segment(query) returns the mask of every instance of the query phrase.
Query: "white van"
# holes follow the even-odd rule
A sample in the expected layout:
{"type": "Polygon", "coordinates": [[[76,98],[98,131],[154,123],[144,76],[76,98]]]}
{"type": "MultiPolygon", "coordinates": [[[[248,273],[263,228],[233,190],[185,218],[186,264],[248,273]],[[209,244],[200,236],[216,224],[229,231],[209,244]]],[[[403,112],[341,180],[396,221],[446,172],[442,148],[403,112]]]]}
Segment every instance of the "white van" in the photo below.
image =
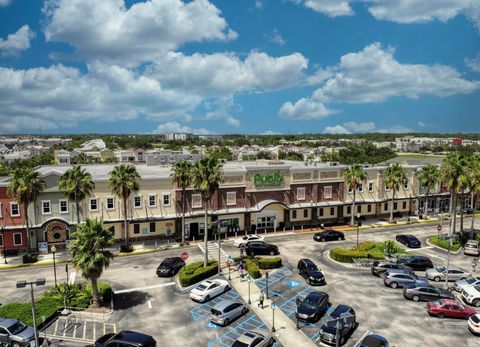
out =
{"type": "Polygon", "coordinates": [[[464,248],[464,254],[472,255],[476,256],[480,255],[480,241],[476,240],[468,240],[464,248]]]}

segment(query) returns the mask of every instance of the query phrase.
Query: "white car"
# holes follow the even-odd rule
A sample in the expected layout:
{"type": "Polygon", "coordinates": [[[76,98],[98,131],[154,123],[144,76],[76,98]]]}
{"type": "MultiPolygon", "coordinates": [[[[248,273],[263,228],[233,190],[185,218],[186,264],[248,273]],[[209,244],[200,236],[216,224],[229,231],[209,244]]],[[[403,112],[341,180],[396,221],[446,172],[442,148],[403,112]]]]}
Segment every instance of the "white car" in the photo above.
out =
{"type": "Polygon", "coordinates": [[[220,279],[215,279],[213,280],[207,280],[202,282],[190,291],[190,298],[195,301],[202,302],[206,302],[215,297],[231,289],[228,281],[220,279]]]}
{"type": "Polygon", "coordinates": [[[455,281],[454,286],[453,288],[460,293],[464,287],[471,286],[480,285],[480,277],[471,277],[463,280],[459,280],[455,281]]]}
{"type": "Polygon", "coordinates": [[[239,248],[240,247],[243,245],[245,245],[249,242],[254,241],[264,241],[264,237],[263,237],[259,235],[246,235],[241,238],[235,239],[234,242],[234,246],[239,248]]]}
{"type": "Polygon", "coordinates": [[[464,287],[461,292],[462,294],[462,298],[465,303],[472,305],[476,307],[480,307],[480,285],[476,285],[478,286],[472,286],[464,287]]]}
{"type": "Polygon", "coordinates": [[[480,334],[480,314],[477,314],[470,316],[467,322],[469,330],[473,333],[477,335],[480,334]]]}

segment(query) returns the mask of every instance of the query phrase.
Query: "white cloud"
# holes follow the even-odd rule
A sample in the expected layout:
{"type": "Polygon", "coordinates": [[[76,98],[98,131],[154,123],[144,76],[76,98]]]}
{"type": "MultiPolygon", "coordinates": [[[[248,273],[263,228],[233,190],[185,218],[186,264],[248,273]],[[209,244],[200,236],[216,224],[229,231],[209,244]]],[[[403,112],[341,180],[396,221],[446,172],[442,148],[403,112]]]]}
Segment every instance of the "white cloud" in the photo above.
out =
{"type": "Polygon", "coordinates": [[[0,0],[0,7],[4,6],[8,6],[10,4],[11,0],[0,0]]]}
{"type": "Polygon", "coordinates": [[[271,34],[265,36],[269,41],[275,44],[282,46],[286,44],[287,42],[281,35],[281,33],[277,30],[279,29],[274,28],[271,34]]]}
{"type": "Polygon", "coordinates": [[[475,56],[476,57],[470,58],[465,58],[465,63],[468,68],[475,72],[480,73],[480,53],[475,56]]]}
{"type": "Polygon", "coordinates": [[[351,121],[344,123],[344,126],[350,129],[354,132],[371,132],[375,130],[375,123],[371,122],[368,122],[358,123],[354,121],[351,121]]]}
{"type": "Polygon", "coordinates": [[[298,119],[307,120],[320,119],[339,112],[340,111],[329,109],[322,103],[314,101],[309,99],[302,98],[295,103],[287,102],[283,104],[278,113],[282,118],[297,120],[298,119]]]}
{"type": "Polygon", "coordinates": [[[262,10],[264,5],[263,6],[263,1],[261,0],[255,0],[255,5],[254,5],[257,10],[262,10]]]}
{"type": "Polygon", "coordinates": [[[329,126],[324,129],[324,133],[329,134],[351,134],[351,133],[348,129],[343,126],[339,125],[334,125],[336,126],[329,126]]]}
{"type": "Polygon", "coordinates": [[[180,0],[148,0],[144,2],[139,2],[127,8],[123,0],[47,0],[44,7],[46,17],[45,36],[47,41],[64,42],[74,46],[78,55],[94,59],[101,59],[116,63],[135,64],[158,59],[170,50],[174,50],[186,43],[217,40],[224,41],[235,39],[238,35],[230,29],[221,14],[220,10],[206,0],[196,0],[186,3],[180,0]]]}
{"type": "Polygon", "coordinates": [[[237,119],[231,116],[229,116],[228,118],[227,116],[225,123],[226,121],[226,124],[236,127],[240,127],[241,125],[240,121],[237,119]]]}
{"type": "Polygon", "coordinates": [[[291,0],[298,4],[303,4],[304,6],[313,10],[324,14],[331,17],[344,16],[349,16],[354,14],[353,10],[350,5],[348,0],[291,0]]]}
{"type": "Polygon", "coordinates": [[[165,123],[159,124],[156,129],[153,130],[152,133],[164,134],[167,133],[191,133],[201,135],[210,134],[214,134],[214,133],[204,128],[193,129],[185,125],[183,125],[177,122],[167,122],[165,123]]]}
{"type": "Polygon", "coordinates": [[[0,51],[1,55],[6,56],[12,56],[16,55],[30,47],[30,42],[35,36],[35,32],[32,31],[28,25],[23,25],[18,31],[13,34],[9,34],[5,40],[0,38],[0,51]]]}
{"type": "Polygon", "coordinates": [[[380,128],[375,130],[375,132],[382,133],[405,133],[414,132],[411,129],[401,125],[392,125],[394,126],[380,128]]]}
{"type": "Polygon", "coordinates": [[[278,135],[281,133],[271,130],[267,130],[261,133],[259,134],[262,135],[278,135]]]}
{"type": "Polygon", "coordinates": [[[402,96],[415,99],[424,94],[429,94],[441,97],[457,94],[468,94],[480,89],[480,81],[470,81],[462,78],[461,74],[453,68],[445,65],[402,64],[395,59],[393,48],[384,49],[378,42],[365,47],[361,52],[347,54],[341,57],[340,64],[336,67],[337,71],[333,76],[325,82],[323,86],[314,93],[314,99],[325,102],[365,103],[374,102],[381,102],[395,96],[402,96]]]}

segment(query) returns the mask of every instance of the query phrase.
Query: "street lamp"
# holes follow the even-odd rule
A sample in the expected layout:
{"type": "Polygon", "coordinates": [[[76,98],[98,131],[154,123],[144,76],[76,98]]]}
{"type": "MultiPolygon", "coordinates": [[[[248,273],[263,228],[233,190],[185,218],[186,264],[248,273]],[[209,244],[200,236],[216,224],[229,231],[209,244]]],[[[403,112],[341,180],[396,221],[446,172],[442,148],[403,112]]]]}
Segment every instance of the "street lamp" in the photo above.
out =
{"type": "Polygon", "coordinates": [[[250,289],[251,278],[250,275],[247,274],[246,279],[248,283],[248,303],[250,306],[251,302],[250,289]]]}
{"type": "Polygon", "coordinates": [[[2,235],[3,248],[4,264],[8,264],[6,250],[6,244],[5,231],[3,226],[1,227],[2,235]]]}
{"type": "Polygon", "coordinates": [[[274,320],[275,316],[275,312],[276,306],[275,302],[272,300],[271,304],[272,312],[272,327],[271,332],[276,332],[275,326],[275,322],[274,320]]]}
{"type": "Polygon", "coordinates": [[[55,245],[52,245],[51,250],[53,257],[54,274],[54,277],[55,287],[57,286],[57,282],[56,267],[56,259],[55,257],[57,249],[56,249],[55,245]]]}
{"type": "Polygon", "coordinates": [[[449,264],[450,252],[452,241],[455,237],[454,235],[450,235],[445,237],[448,241],[447,261],[446,267],[445,280],[445,288],[449,289],[448,288],[448,280],[449,264]]]}
{"type": "Polygon", "coordinates": [[[357,248],[358,250],[359,242],[359,228],[361,225],[360,218],[361,214],[359,212],[356,214],[357,220],[357,241],[356,239],[357,248]]]}
{"type": "Polygon", "coordinates": [[[31,302],[32,312],[33,323],[35,342],[35,346],[39,346],[37,326],[36,323],[35,304],[34,300],[33,283],[37,286],[44,286],[46,281],[45,278],[40,278],[33,282],[28,282],[24,280],[22,281],[17,281],[16,286],[16,288],[24,288],[28,285],[30,285],[31,302]]]}

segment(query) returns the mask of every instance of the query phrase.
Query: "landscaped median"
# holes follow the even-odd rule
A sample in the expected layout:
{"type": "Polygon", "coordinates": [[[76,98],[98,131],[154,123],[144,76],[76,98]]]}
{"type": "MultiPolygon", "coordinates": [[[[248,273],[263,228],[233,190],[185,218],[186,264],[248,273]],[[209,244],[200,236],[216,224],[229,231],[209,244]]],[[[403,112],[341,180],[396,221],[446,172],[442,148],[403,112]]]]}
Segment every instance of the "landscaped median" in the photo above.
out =
{"type": "Polygon", "coordinates": [[[206,267],[203,266],[203,261],[194,262],[189,264],[185,266],[179,271],[178,276],[179,282],[182,287],[188,287],[192,285],[210,277],[218,273],[218,262],[215,260],[208,260],[208,266],[206,267]]]}
{"type": "MultiPolygon", "coordinates": [[[[429,237],[428,242],[431,244],[437,246],[446,250],[448,250],[449,244],[449,240],[441,239],[443,238],[436,236],[434,236],[430,238],[429,237]]],[[[461,247],[462,245],[460,240],[456,239],[452,244],[450,248],[451,251],[454,252],[458,251],[461,247]]]]}
{"type": "Polygon", "coordinates": [[[330,251],[330,257],[334,260],[341,262],[348,263],[353,263],[355,259],[363,259],[367,258],[372,259],[376,259],[380,260],[385,258],[385,254],[394,253],[405,253],[405,249],[396,245],[394,241],[390,240],[382,242],[364,242],[359,244],[358,247],[353,247],[349,248],[341,247],[332,248],[330,251]]]}
{"type": "Polygon", "coordinates": [[[261,270],[267,270],[274,269],[282,267],[282,258],[278,257],[266,258],[258,257],[253,259],[245,258],[244,257],[244,261],[246,265],[246,269],[249,274],[253,279],[259,279],[262,275],[261,270]]]}

